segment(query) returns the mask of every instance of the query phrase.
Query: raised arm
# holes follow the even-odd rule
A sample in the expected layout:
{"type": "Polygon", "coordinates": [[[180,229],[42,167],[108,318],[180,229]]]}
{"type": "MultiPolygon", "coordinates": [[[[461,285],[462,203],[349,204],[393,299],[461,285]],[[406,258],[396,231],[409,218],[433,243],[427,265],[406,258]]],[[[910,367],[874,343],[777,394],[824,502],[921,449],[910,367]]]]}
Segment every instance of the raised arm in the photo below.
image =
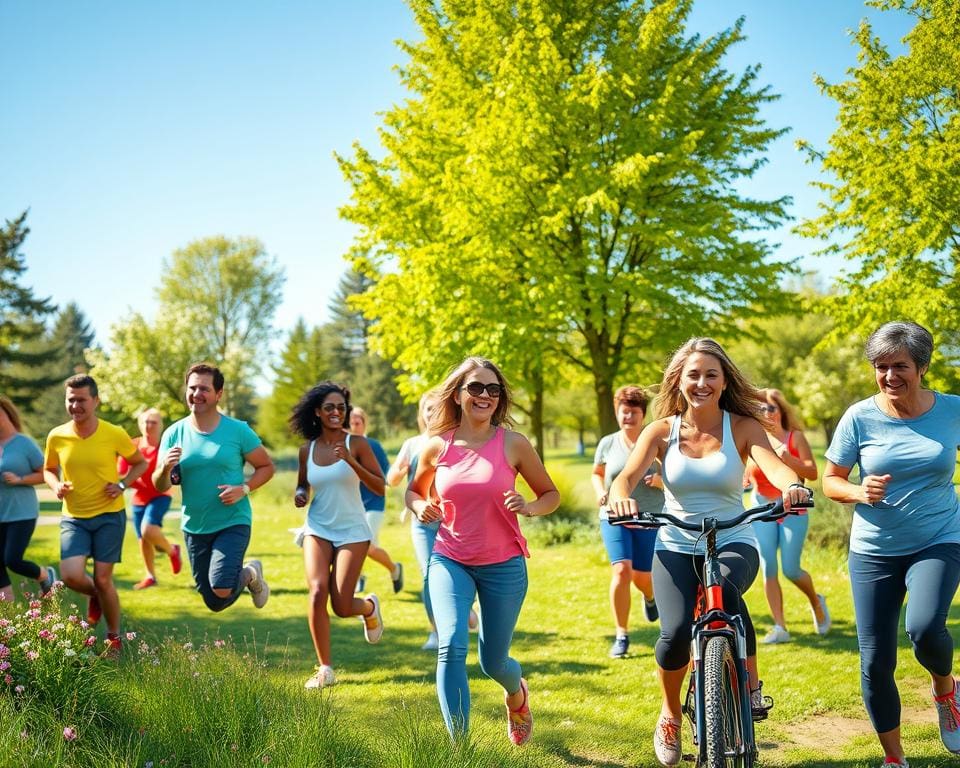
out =
{"type": "Polygon", "coordinates": [[[799,456],[794,456],[789,450],[787,445],[768,434],[770,444],[779,459],[797,474],[801,478],[812,481],[816,479],[818,475],[817,467],[809,444],[802,431],[797,430],[792,433],[794,444],[799,456]]]}
{"type": "Polygon", "coordinates": [[[505,506],[512,512],[529,517],[550,515],[558,507],[561,499],[559,492],[546,470],[540,458],[527,438],[521,434],[507,431],[505,435],[505,452],[508,459],[524,479],[537,498],[528,503],[519,492],[513,490],[505,492],[505,506]]]}
{"type": "Polygon", "coordinates": [[[827,462],[822,481],[822,490],[828,498],[839,503],[852,504],[861,503],[870,504],[883,499],[886,494],[886,487],[891,475],[869,475],[862,478],[861,484],[855,484],[848,479],[852,468],[837,465],[830,461],[827,462]]]}
{"type": "Polygon", "coordinates": [[[657,457],[662,460],[670,428],[670,419],[659,419],[647,425],[642,431],[623,469],[614,480],[610,488],[607,501],[615,515],[622,517],[634,516],[637,512],[636,502],[630,495],[634,489],[641,481],[646,470],[657,457]]]}
{"type": "Polygon", "coordinates": [[[443,441],[438,435],[427,441],[420,454],[415,475],[408,486],[405,496],[405,504],[416,516],[422,522],[433,522],[442,518],[442,512],[430,499],[430,489],[432,488],[436,472],[436,462],[443,447],[443,441]]]}

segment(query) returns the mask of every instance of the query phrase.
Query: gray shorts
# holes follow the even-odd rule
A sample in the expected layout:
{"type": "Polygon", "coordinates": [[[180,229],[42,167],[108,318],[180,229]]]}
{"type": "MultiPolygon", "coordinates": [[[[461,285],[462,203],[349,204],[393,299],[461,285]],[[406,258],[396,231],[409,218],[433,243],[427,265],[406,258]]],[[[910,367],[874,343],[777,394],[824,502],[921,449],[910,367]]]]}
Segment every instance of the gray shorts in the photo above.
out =
{"type": "Polygon", "coordinates": [[[90,557],[96,562],[109,563],[120,563],[126,523],[126,509],[105,513],[89,518],[62,517],[60,531],[61,560],[79,556],[90,557]]]}

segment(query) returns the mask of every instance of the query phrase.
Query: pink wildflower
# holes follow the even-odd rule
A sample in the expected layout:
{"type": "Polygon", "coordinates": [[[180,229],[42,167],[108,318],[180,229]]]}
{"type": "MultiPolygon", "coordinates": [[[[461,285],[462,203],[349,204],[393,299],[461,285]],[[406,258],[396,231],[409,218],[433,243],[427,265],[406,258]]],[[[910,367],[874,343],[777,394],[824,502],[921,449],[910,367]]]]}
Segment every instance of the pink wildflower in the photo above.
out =
{"type": "Polygon", "coordinates": [[[25,691],[25,687],[22,685],[17,685],[14,690],[17,694],[21,694],[25,691]]]}
{"type": "Polygon", "coordinates": [[[137,636],[136,632],[127,632],[125,636],[127,641],[131,641],[135,640],[137,636]]]}
{"type": "Polygon", "coordinates": [[[214,647],[220,649],[224,648],[226,646],[226,642],[222,639],[218,639],[214,641],[214,647]]]}
{"type": "Polygon", "coordinates": [[[7,658],[10,656],[10,649],[4,644],[0,643],[0,659],[7,658]]]}
{"type": "Polygon", "coordinates": [[[88,636],[84,642],[84,646],[90,647],[94,645],[96,641],[96,637],[92,635],[88,636]]]}
{"type": "Polygon", "coordinates": [[[13,679],[11,675],[7,673],[4,677],[4,683],[9,686],[13,684],[13,679]]]}
{"type": "Polygon", "coordinates": [[[39,652],[32,650],[26,651],[26,658],[31,661],[35,661],[39,656],[39,652]]]}
{"type": "Polygon", "coordinates": [[[77,739],[78,735],[76,729],[70,726],[68,726],[63,729],[63,736],[65,740],[69,741],[73,741],[77,739]]]}
{"type": "Polygon", "coordinates": [[[5,660],[1,662],[0,663],[0,672],[4,672],[11,668],[11,665],[9,661],[5,660]]]}

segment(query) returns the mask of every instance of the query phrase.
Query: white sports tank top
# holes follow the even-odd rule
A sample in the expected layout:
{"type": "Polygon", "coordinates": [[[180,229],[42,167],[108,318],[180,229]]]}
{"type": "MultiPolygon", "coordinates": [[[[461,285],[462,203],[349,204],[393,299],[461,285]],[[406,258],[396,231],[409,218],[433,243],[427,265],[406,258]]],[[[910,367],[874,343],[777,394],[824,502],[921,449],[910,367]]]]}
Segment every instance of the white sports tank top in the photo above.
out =
{"type": "MultiPolygon", "coordinates": [[[[311,441],[308,451],[307,470],[307,478],[313,490],[313,497],[307,513],[307,531],[319,535],[325,531],[334,531],[348,529],[358,524],[366,525],[364,509],[360,493],[360,480],[356,473],[345,460],[339,460],[327,466],[317,465],[314,460],[314,449],[315,441],[311,441]]],[[[349,434],[346,438],[346,446],[349,451],[349,434]]]]}
{"type": "MultiPolygon", "coordinates": [[[[732,432],[730,414],[723,410],[721,449],[700,458],[689,458],[681,452],[679,442],[681,415],[676,416],[671,427],[663,464],[664,511],[698,525],[708,516],[727,521],[743,512],[743,482],[744,464],[739,455],[732,432]]],[[[692,554],[700,534],[682,530],[673,526],[665,526],[659,530],[657,548],[692,554]]],[[[747,525],[717,533],[718,546],[736,542],[745,542],[757,546],[751,526],[747,525]]],[[[705,545],[702,541],[696,552],[703,553],[705,545]]]]}

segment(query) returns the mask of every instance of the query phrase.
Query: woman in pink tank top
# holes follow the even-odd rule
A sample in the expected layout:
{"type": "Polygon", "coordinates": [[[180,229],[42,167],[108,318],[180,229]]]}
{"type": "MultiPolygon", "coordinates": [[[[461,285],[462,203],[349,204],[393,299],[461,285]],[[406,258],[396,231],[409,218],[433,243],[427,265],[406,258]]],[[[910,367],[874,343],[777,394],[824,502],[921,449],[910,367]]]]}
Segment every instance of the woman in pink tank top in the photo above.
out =
{"type": "Polygon", "coordinates": [[[422,450],[415,475],[406,493],[406,504],[422,523],[441,521],[427,575],[439,642],[437,674],[438,695],[445,724],[453,738],[465,736],[469,725],[470,695],[466,672],[469,611],[476,596],[480,606],[479,654],[481,669],[505,689],[508,737],[519,746],[527,741],[532,731],[527,685],[518,662],[509,656],[512,636],[527,589],[526,557],[530,556],[518,522],[518,515],[530,517],[551,514],[559,504],[560,496],[533,447],[524,436],[503,427],[512,423],[509,417],[510,397],[505,379],[492,361],[471,356],[449,374],[439,391],[429,427],[430,438],[422,450]],[[537,497],[529,502],[514,488],[518,472],[537,497]]]}

